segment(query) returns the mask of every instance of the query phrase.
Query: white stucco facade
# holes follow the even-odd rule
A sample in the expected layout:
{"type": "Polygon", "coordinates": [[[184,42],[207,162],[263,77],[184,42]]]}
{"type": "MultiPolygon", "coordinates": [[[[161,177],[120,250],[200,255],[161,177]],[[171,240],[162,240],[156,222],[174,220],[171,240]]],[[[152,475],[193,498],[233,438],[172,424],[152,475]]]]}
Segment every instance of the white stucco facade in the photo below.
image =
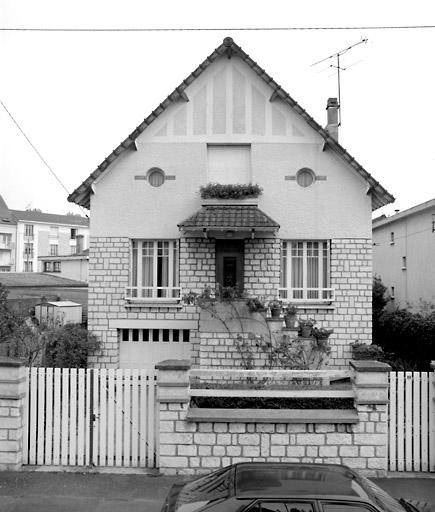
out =
{"type": "Polygon", "coordinates": [[[415,310],[425,309],[426,305],[435,304],[435,273],[434,269],[435,255],[435,199],[432,200],[386,218],[380,218],[373,223],[373,272],[380,277],[387,288],[387,293],[397,307],[410,307],[415,310]]]}

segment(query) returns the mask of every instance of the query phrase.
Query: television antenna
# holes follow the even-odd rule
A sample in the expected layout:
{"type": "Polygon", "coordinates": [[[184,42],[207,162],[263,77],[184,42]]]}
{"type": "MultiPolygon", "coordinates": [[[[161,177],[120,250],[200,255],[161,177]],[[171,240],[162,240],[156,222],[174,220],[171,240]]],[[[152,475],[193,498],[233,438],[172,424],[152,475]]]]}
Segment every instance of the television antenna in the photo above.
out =
{"type": "Polygon", "coordinates": [[[347,52],[357,46],[363,44],[367,43],[368,39],[363,37],[360,41],[344,49],[337,52],[314,63],[310,65],[312,67],[332,59],[336,59],[336,63],[329,64],[329,67],[335,68],[337,71],[338,100],[338,114],[339,116],[338,121],[338,126],[342,125],[341,124],[341,71],[344,71],[353,65],[353,64],[343,68],[340,64],[340,57],[347,52]]]}

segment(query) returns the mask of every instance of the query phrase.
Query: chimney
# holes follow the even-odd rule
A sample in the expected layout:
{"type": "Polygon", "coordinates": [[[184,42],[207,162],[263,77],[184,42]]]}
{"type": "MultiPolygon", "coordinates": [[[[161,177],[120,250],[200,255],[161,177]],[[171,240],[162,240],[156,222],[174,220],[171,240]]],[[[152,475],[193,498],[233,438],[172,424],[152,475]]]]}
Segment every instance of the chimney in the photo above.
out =
{"type": "Polygon", "coordinates": [[[339,125],[338,118],[339,106],[337,98],[329,98],[327,102],[327,108],[326,106],[327,114],[327,123],[326,130],[334,139],[338,141],[338,129],[339,125]]]}

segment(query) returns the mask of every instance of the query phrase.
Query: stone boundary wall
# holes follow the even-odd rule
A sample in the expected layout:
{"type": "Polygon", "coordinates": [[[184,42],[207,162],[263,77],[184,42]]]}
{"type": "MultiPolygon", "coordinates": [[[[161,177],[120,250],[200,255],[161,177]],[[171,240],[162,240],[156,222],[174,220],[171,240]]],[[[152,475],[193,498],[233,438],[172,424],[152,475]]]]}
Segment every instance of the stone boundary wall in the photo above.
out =
{"type": "Polygon", "coordinates": [[[256,411],[252,409],[252,418],[249,422],[225,421],[219,418],[219,410],[211,410],[209,419],[202,421],[190,421],[188,417],[189,391],[189,363],[169,361],[158,364],[158,398],[160,405],[160,469],[163,474],[200,474],[234,463],[246,461],[336,463],[359,469],[365,476],[380,477],[385,476],[387,471],[387,450],[388,442],[387,425],[388,365],[371,361],[352,361],[354,401],[358,423],[338,423],[333,419],[320,423],[297,422],[296,412],[292,422],[255,420],[256,411]]]}
{"type": "Polygon", "coordinates": [[[23,453],[24,408],[26,396],[26,369],[22,361],[4,357],[0,357],[0,470],[15,470],[21,468],[23,453]]]}

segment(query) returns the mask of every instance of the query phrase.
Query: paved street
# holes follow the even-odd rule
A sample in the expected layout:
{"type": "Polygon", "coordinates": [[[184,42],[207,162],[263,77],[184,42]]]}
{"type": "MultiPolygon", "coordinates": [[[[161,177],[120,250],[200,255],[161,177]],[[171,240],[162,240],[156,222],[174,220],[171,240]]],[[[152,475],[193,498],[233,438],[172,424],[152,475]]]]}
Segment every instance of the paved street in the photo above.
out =
{"type": "MultiPolygon", "coordinates": [[[[118,512],[159,512],[164,498],[176,478],[159,476],[109,474],[64,473],[26,472],[0,472],[0,512],[118,512]]],[[[394,495],[435,502],[435,478],[394,478],[378,480],[379,484],[394,495]]]]}

